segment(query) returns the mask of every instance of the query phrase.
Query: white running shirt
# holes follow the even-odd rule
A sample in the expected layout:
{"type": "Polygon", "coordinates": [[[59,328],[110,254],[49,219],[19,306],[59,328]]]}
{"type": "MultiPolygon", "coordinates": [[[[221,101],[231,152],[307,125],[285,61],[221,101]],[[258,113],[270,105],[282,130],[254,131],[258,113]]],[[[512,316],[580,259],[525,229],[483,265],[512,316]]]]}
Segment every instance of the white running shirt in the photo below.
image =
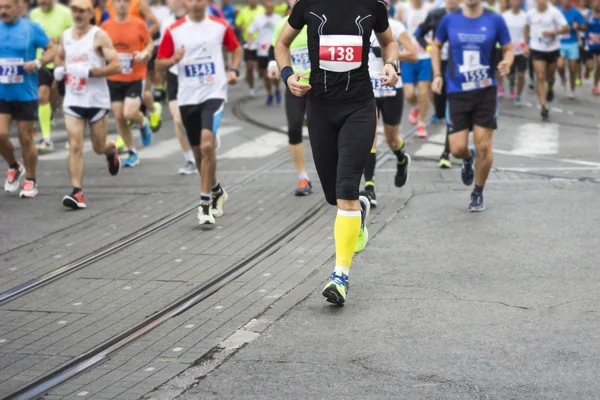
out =
{"type": "Polygon", "coordinates": [[[231,51],[235,50],[239,45],[234,33],[225,20],[208,15],[200,22],[192,22],[188,16],[181,18],[168,28],[160,44],[157,57],[160,59],[169,58],[175,54],[175,50],[184,46],[185,51],[183,59],[177,64],[178,78],[178,90],[177,99],[178,105],[199,105],[210,99],[227,99],[227,79],[225,69],[223,53],[223,47],[227,47],[231,51]]]}
{"type": "Polygon", "coordinates": [[[283,18],[279,15],[274,13],[271,15],[261,14],[256,16],[248,28],[248,33],[253,35],[257,32],[256,38],[250,49],[256,49],[258,57],[267,57],[272,42],[275,29],[281,20],[283,18]]]}
{"type": "Polygon", "coordinates": [[[69,70],[80,67],[85,67],[90,69],[101,68],[106,65],[105,59],[97,55],[94,46],[94,39],[100,28],[96,26],[92,26],[85,36],[79,39],[74,39],[72,34],[73,28],[69,28],[63,32],[63,43],[65,55],[65,64],[66,68],[65,83],[65,95],[62,107],[67,108],[73,106],[87,108],[95,108],[110,109],[110,95],[106,77],[98,77],[78,78],[69,74],[69,70]]]}
{"type": "Polygon", "coordinates": [[[171,12],[167,6],[161,5],[156,6],[150,6],[152,12],[156,18],[159,24],[160,37],[154,41],[154,45],[157,46],[159,45],[162,38],[165,30],[170,24],[168,20],[171,12]]]}
{"type": "MultiPolygon", "coordinates": [[[[368,63],[369,71],[374,94],[376,98],[394,96],[397,94],[397,89],[404,86],[400,75],[398,81],[395,87],[383,86],[382,81],[381,72],[383,68],[383,60],[381,57],[377,57],[374,51],[380,50],[380,45],[374,32],[372,32],[370,40],[370,47],[368,63]]],[[[399,36],[406,31],[406,30],[403,24],[397,20],[389,19],[389,23],[392,34],[395,40],[398,40],[399,36]]]]}
{"type": "Polygon", "coordinates": [[[507,25],[511,39],[515,56],[516,55],[522,55],[524,51],[525,42],[524,37],[524,29],[526,24],[527,16],[526,12],[520,10],[516,15],[511,9],[502,13],[502,15],[507,25]]]}
{"type": "Polygon", "coordinates": [[[560,49],[560,37],[557,35],[553,37],[544,37],[542,33],[545,31],[551,31],[553,32],[568,24],[562,12],[555,7],[549,4],[547,9],[542,14],[535,7],[527,12],[526,23],[530,29],[530,47],[534,50],[544,52],[552,52],[560,49]]]}
{"type": "Polygon", "coordinates": [[[428,15],[430,8],[427,3],[424,3],[420,9],[413,8],[411,4],[406,3],[403,8],[403,16],[406,29],[411,37],[413,43],[417,51],[417,55],[419,60],[424,59],[428,59],[432,56],[419,44],[414,35],[415,31],[428,15]]]}

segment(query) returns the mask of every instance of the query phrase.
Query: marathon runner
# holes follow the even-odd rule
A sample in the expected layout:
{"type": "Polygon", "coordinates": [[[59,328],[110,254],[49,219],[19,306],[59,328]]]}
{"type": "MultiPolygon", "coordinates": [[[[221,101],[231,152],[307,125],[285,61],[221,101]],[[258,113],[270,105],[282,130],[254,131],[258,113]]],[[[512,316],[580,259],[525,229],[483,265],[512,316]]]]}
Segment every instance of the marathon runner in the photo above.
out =
{"type": "Polygon", "coordinates": [[[276,43],[275,55],[283,80],[294,96],[303,96],[308,93],[307,105],[308,127],[314,160],[327,202],[338,207],[334,231],[336,250],[335,269],[323,292],[328,301],[340,305],[345,304],[349,283],[348,275],[354,252],[361,252],[369,239],[366,224],[370,206],[368,199],[359,195],[360,180],[373,142],[373,134],[376,128],[376,107],[368,67],[371,31],[375,31],[380,44],[384,64],[381,74],[384,86],[394,87],[398,81],[396,61],[398,57],[398,46],[389,26],[386,6],[382,1],[374,0],[351,2],[344,0],[298,0],[292,9],[291,14],[276,43]],[[300,81],[307,76],[292,70],[290,45],[306,24],[307,28],[309,55],[311,65],[310,84],[300,81]]]}
{"type": "Polygon", "coordinates": [[[588,30],[586,40],[590,51],[595,59],[595,70],[593,82],[593,94],[597,96],[600,95],[600,90],[599,86],[600,78],[600,0],[592,0],[592,14],[587,22],[588,30]]]}
{"type": "MultiPolygon", "coordinates": [[[[306,112],[306,96],[299,97],[292,94],[287,86],[285,89],[285,109],[287,120],[288,142],[288,147],[298,175],[298,184],[294,194],[297,196],[305,196],[313,193],[312,184],[307,173],[305,159],[305,149],[303,143],[303,128],[306,112]]],[[[308,85],[311,67],[308,49],[307,27],[305,25],[301,31],[292,42],[290,45],[291,57],[291,65],[294,71],[308,77],[301,80],[308,85]]],[[[284,26],[287,22],[289,16],[285,16],[277,26],[273,35],[272,41],[272,45],[269,52],[269,64],[268,69],[269,76],[273,79],[279,78],[279,71],[275,60],[274,49],[276,43],[284,26]]],[[[291,8],[296,0],[289,0],[291,8]]]]}
{"type": "Polygon", "coordinates": [[[71,8],[75,26],[66,30],[60,38],[60,46],[57,53],[54,77],[58,82],[66,78],[66,91],[64,105],[65,122],[70,144],[68,165],[73,191],[63,198],[63,205],[73,209],[84,209],[86,205],[82,190],[84,169],[83,154],[83,144],[86,125],[90,126],[92,146],[95,153],[106,156],[109,173],[114,176],[118,174],[121,166],[115,142],[107,141],[108,114],[110,109],[110,96],[106,76],[118,74],[121,72],[121,63],[107,33],[90,23],[93,13],[93,6],[90,0],[71,0],[71,8]]]}
{"type": "Polygon", "coordinates": [[[19,6],[17,0],[0,0],[0,33],[2,40],[0,47],[0,152],[8,164],[7,179],[4,187],[7,192],[14,193],[24,184],[20,194],[20,198],[32,198],[38,194],[36,179],[37,155],[33,134],[33,126],[37,116],[38,86],[38,71],[45,65],[52,61],[56,53],[55,46],[39,24],[20,17],[22,10],[19,6]],[[17,161],[12,143],[8,137],[12,120],[17,121],[18,136],[22,151],[24,166],[17,161]],[[45,50],[40,58],[36,58],[36,52],[39,48],[45,50]]]}
{"type": "Polygon", "coordinates": [[[428,108],[431,97],[431,85],[432,75],[431,58],[430,53],[423,48],[416,39],[415,34],[418,27],[425,19],[430,9],[428,5],[421,0],[411,0],[398,9],[397,19],[403,22],[406,26],[407,30],[412,37],[413,43],[417,49],[418,59],[416,63],[401,62],[402,77],[404,84],[404,94],[406,99],[413,107],[409,115],[409,122],[414,125],[418,123],[416,136],[419,138],[427,138],[427,133],[425,127],[425,121],[428,115],[428,108]]]}
{"type": "Polygon", "coordinates": [[[587,29],[585,25],[585,19],[578,9],[571,5],[571,0],[560,0],[560,10],[567,21],[570,28],[569,32],[561,36],[560,41],[560,56],[557,65],[558,72],[561,79],[562,86],[566,88],[566,65],[568,62],[569,76],[568,98],[575,99],[575,89],[579,66],[580,58],[578,31],[584,31],[587,29]]]}
{"type": "Polygon", "coordinates": [[[227,199],[227,194],[216,178],[216,166],[215,139],[220,124],[227,95],[227,84],[235,84],[239,74],[238,70],[242,56],[242,51],[233,31],[224,20],[209,16],[207,12],[208,0],[186,0],[187,15],[170,26],[165,33],[158,52],[157,66],[161,71],[177,65],[178,77],[178,91],[177,98],[184,127],[195,156],[196,164],[201,176],[201,204],[198,210],[199,225],[215,226],[215,217],[223,216],[223,206],[227,199]],[[232,69],[225,72],[223,47],[227,47],[232,56],[232,69]]]}
{"type": "Polygon", "coordinates": [[[273,0],[264,0],[265,13],[256,16],[248,28],[247,41],[249,49],[257,52],[257,60],[259,75],[263,76],[265,86],[267,93],[267,99],[266,103],[268,106],[272,105],[274,100],[277,104],[281,104],[281,93],[279,89],[279,79],[272,79],[266,72],[269,60],[268,56],[275,28],[283,18],[279,15],[274,13],[274,4],[273,0]]]}
{"type": "MultiPolygon", "coordinates": [[[[579,43],[580,63],[578,63],[576,85],[581,87],[582,83],[582,79],[589,79],[593,70],[593,63],[594,65],[593,55],[590,51],[587,41],[587,30],[581,30],[578,32],[579,38],[579,43]],[[585,71],[582,77],[582,72],[583,68],[585,71]]],[[[587,26],[587,21],[589,20],[592,13],[591,8],[591,2],[588,8],[586,0],[577,0],[577,8],[582,15],[587,26]]]]}
{"type": "MultiPolygon", "coordinates": [[[[248,29],[253,20],[258,16],[265,13],[265,9],[262,5],[258,4],[258,0],[247,0],[248,4],[239,11],[236,18],[235,23],[241,33],[245,41],[248,37],[248,29]]],[[[255,97],[254,78],[254,71],[256,67],[258,56],[257,51],[250,48],[251,43],[247,42],[244,46],[244,60],[246,64],[246,80],[250,89],[250,97],[255,97]]],[[[256,40],[256,33],[252,38],[256,40]]]]}
{"type": "Polygon", "coordinates": [[[222,0],[222,4],[221,9],[223,13],[225,19],[228,23],[230,27],[234,28],[235,26],[235,20],[238,13],[238,12],[234,4],[232,4],[232,0],[222,0]]]}
{"type": "Polygon", "coordinates": [[[456,158],[463,159],[461,175],[463,183],[469,187],[475,178],[475,184],[468,209],[473,212],[485,210],[483,190],[493,162],[492,145],[492,135],[497,126],[496,122],[498,107],[496,73],[507,76],[514,60],[511,40],[506,23],[501,15],[483,7],[481,0],[465,0],[464,7],[445,16],[438,29],[432,51],[433,72],[434,76],[433,90],[440,94],[445,80],[441,74],[440,54],[443,43],[449,42],[449,63],[445,76],[448,95],[447,123],[449,127],[449,141],[451,152],[456,158]],[[502,46],[503,60],[495,60],[496,42],[502,46]],[[474,145],[468,146],[469,130],[474,132],[474,145]],[[476,173],[472,170],[474,161],[476,173]]]}
{"type": "MultiPolygon", "coordinates": [[[[51,123],[55,107],[58,102],[58,97],[62,98],[65,94],[65,90],[64,83],[54,84],[53,71],[54,67],[54,63],[49,63],[45,68],[40,69],[38,80],[38,117],[41,130],[43,136],[36,145],[38,151],[43,152],[55,150],[51,137],[51,123]]],[[[74,25],[69,8],[59,3],[55,3],[54,0],[37,0],[38,7],[34,8],[30,14],[30,19],[40,25],[56,46],[57,45],[61,34],[67,29],[74,25]]],[[[38,58],[41,56],[42,51],[40,48],[38,58]]]]}
{"type": "MultiPolygon", "coordinates": [[[[393,87],[383,85],[384,81],[381,75],[384,62],[376,35],[373,31],[370,40],[370,48],[368,61],[369,73],[377,107],[378,117],[383,120],[384,133],[386,142],[397,158],[397,170],[394,181],[395,187],[403,187],[407,180],[410,163],[410,156],[404,152],[404,140],[399,137],[400,125],[402,114],[404,96],[402,86],[402,80],[398,78],[398,83],[393,87]]],[[[398,60],[406,62],[418,62],[417,51],[403,24],[389,17],[389,25],[393,36],[404,49],[399,55],[398,60]]],[[[378,140],[377,127],[374,133],[375,139],[370,153],[367,159],[364,172],[365,188],[360,194],[368,198],[372,207],[377,207],[377,202],[375,186],[376,148],[378,140]]],[[[386,6],[389,10],[389,0],[385,0],[386,6]]]]}
{"type": "MultiPolygon", "coordinates": [[[[418,41],[422,48],[430,49],[431,45],[426,38],[431,32],[434,37],[442,19],[445,15],[458,9],[460,0],[446,0],[444,8],[437,8],[428,13],[426,18],[418,27],[415,33],[416,40],[418,41]]],[[[443,119],[446,113],[447,93],[447,85],[444,85],[440,94],[434,93],[434,104],[435,112],[431,122],[436,122],[443,119]]],[[[449,158],[450,152],[448,136],[448,130],[447,130],[444,150],[440,157],[439,168],[451,168],[451,163],[449,158]]],[[[441,52],[441,74],[445,75],[448,63],[448,43],[445,43],[441,52]]]]}
{"type": "MultiPolygon", "coordinates": [[[[153,87],[152,97],[154,102],[160,103],[166,101],[166,93],[164,88],[165,82],[165,78],[164,74],[158,73],[154,67],[154,62],[156,58],[158,47],[162,38],[162,35],[171,20],[170,18],[171,12],[168,6],[162,4],[162,0],[152,0],[150,7],[153,14],[156,18],[159,24],[159,33],[152,35],[155,38],[152,56],[148,63],[148,74],[153,87]]],[[[151,128],[154,129],[152,125],[152,114],[151,117],[151,128]]]]}
{"type": "Polygon", "coordinates": [[[531,53],[534,68],[536,76],[536,83],[537,93],[541,108],[541,115],[544,120],[548,119],[549,115],[549,110],[548,103],[553,101],[554,96],[553,87],[555,82],[556,64],[560,54],[560,48],[559,35],[570,31],[569,25],[561,12],[555,7],[548,3],[548,0],[537,0],[537,6],[529,10],[527,14],[526,24],[524,34],[524,40],[526,44],[524,53],[526,57],[531,53]],[[546,81],[548,86],[548,89],[546,93],[546,81]]]}
{"type": "Polygon", "coordinates": [[[144,81],[147,75],[147,62],[151,55],[153,46],[148,27],[142,19],[131,16],[128,12],[130,8],[130,1],[138,0],[115,0],[114,3],[116,12],[115,16],[104,22],[101,26],[108,34],[118,54],[121,65],[121,74],[109,76],[108,81],[110,92],[111,106],[115,119],[118,133],[124,141],[130,157],[122,163],[126,167],[135,167],[140,161],[134,143],[133,136],[127,121],[131,121],[139,127],[143,145],[147,146],[151,143],[152,133],[148,121],[140,110],[144,88],[144,81]]]}
{"type": "Polygon", "coordinates": [[[510,0],[510,9],[504,12],[502,15],[508,27],[515,56],[514,62],[509,73],[508,77],[510,88],[510,98],[516,106],[521,106],[521,96],[525,83],[525,74],[528,61],[524,54],[525,44],[524,33],[526,22],[526,13],[521,6],[523,0],[510,0]],[[516,80],[516,91],[515,88],[515,78],[516,80]]]}

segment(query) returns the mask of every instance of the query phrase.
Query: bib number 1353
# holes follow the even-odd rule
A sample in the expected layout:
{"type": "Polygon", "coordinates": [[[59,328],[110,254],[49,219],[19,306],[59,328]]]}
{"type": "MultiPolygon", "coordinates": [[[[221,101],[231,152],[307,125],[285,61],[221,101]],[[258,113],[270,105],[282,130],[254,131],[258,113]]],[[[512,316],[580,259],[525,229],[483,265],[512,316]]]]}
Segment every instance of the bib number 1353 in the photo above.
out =
{"type": "Polygon", "coordinates": [[[362,46],[363,44],[362,37],[358,35],[321,35],[320,39],[319,60],[321,69],[328,71],[339,72],[347,72],[359,68],[362,63],[362,46]]]}

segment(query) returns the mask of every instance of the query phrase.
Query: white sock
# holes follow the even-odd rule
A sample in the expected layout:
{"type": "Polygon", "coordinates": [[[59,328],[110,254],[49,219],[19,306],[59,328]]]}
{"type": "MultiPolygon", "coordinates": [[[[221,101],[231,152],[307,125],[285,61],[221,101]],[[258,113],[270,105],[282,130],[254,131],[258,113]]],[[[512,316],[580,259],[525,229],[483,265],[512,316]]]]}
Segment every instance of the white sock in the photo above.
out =
{"type": "Polygon", "coordinates": [[[336,273],[341,273],[347,275],[345,276],[349,276],[349,269],[345,267],[339,266],[335,266],[334,271],[336,273]]]}
{"type": "Polygon", "coordinates": [[[300,181],[305,180],[309,180],[309,178],[307,172],[303,172],[298,175],[298,180],[300,181]]]}
{"type": "Polygon", "coordinates": [[[190,162],[195,163],[195,158],[192,150],[190,150],[186,152],[183,152],[186,162],[190,162]]]}

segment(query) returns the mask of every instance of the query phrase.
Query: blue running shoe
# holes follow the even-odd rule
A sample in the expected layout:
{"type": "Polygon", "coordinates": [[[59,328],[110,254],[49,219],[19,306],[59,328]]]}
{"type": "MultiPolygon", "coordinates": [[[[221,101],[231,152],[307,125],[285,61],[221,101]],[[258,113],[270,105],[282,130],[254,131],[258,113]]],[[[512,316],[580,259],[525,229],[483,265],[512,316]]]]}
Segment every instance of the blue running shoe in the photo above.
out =
{"type": "Polygon", "coordinates": [[[476,150],[474,145],[468,145],[472,156],[470,160],[463,160],[463,164],[461,170],[461,177],[463,184],[468,186],[472,184],[474,180],[475,173],[474,172],[473,164],[476,158],[476,150]]]}
{"type": "Polygon", "coordinates": [[[342,306],[345,302],[349,288],[349,280],[348,276],[340,272],[333,272],[330,280],[327,284],[323,290],[323,295],[327,300],[328,302],[342,306]]]}
{"type": "Polygon", "coordinates": [[[439,122],[439,118],[435,115],[433,115],[430,122],[433,124],[437,123],[439,122]]]}
{"type": "Polygon", "coordinates": [[[142,128],[140,128],[141,139],[142,143],[144,146],[148,146],[151,144],[152,138],[152,131],[149,124],[147,120],[145,120],[142,128]]]}
{"type": "Polygon", "coordinates": [[[276,91],[275,94],[275,101],[277,105],[281,104],[281,100],[282,100],[281,96],[281,92],[280,91],[276,91]]]}
{"type": "Polygon", "coordinates": [[[137,153],[129,153],[129,155],[128,159],[123,162],[123,166],[126,167],[133,167],[139,164],[141,162],[137,153]]]}
{"type": "Polygon", "coordinates": [[[483,195],[482,193],[472,192],[471,195],[471,202],[470,202],[468,210],[471,212],[480,212],[485,210],[485,204],[484,200],[483,195]]]}
{"type": "Polygon", "coordinates": [[[271,94],[270,93],[267,97],[266,105],[269,106],[271,106],[272,105],[274,100],[274,96],[271,94]]]}

